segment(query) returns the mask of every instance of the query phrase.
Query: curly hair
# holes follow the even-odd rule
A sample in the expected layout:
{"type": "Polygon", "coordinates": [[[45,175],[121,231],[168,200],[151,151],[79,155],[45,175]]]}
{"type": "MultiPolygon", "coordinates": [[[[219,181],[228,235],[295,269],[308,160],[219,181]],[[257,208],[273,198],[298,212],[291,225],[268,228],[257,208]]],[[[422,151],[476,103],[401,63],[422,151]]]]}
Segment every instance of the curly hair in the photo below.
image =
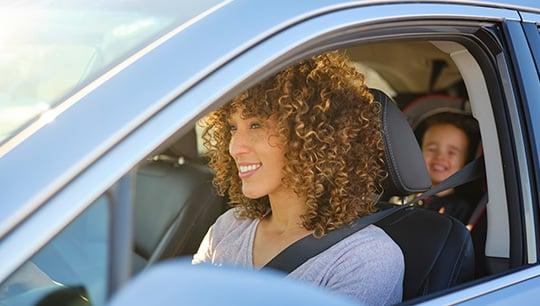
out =
{"type": "Polygon", "coordinates": [[[210,156],[210,165],[215,171],[214,184],[221,195],[228,194],[231,206],[240,208],[236,210],[237,217],[262,218],[270,208],[268,196],[257,199],[249,199],[242,194],[242,185],[235,162],[228,151],[230,136],[227,119],[236,111],[241,111],[242,118],[277,118],[277,132],[285,141],[285,165],[283,169],[282,184],[299,195],[306,197],[306,212],[301,218],[302,227],[313,232],[316,237],[321,237],[331,230],[353,221],[359,217],[371,213],[382,190],[381,182],[386,176],[380,118],[381,104],[375,101],[364,83],[364,76],[350,66],[347,56],[335,51],[316,56],[289,67],[233,98],[231,102],[210,114],[206,120],[203,135],[204,144],[210,156]]]}

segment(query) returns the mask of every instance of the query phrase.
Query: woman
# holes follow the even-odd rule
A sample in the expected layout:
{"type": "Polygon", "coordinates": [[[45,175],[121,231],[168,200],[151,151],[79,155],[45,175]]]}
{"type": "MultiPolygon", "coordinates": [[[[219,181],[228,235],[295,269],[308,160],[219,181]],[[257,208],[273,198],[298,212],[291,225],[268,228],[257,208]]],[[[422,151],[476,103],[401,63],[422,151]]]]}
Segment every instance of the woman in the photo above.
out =
{"type": "MultiPolygon", "coordinates": [[[[256,268],[262,267],[289,245],[309,234],[319,238],[328,232],[373,212],[376,200],[382,192],[381,182],[386,176],[383,163],[383,148],[380,117],[380,105],[374,101],[363,81],[363,76],[350,66],[344,56],[335,51],[308,59],[286,69],[236,97],[228,104],[210,115],[204,137],[211,158],[210,165],[216,172],[214,182],[221,194],[227,194],[233,208],[220,217],[210,229],[193,260],[194,263],[209,262],[216,265],[232,264],[256,268]]],[[[357,298],[367,304],[393,304],[401,301],[404,266],[401,250],[384,231],[372,224],[309,260],[287,276],[308,281],[357,298]]]]}

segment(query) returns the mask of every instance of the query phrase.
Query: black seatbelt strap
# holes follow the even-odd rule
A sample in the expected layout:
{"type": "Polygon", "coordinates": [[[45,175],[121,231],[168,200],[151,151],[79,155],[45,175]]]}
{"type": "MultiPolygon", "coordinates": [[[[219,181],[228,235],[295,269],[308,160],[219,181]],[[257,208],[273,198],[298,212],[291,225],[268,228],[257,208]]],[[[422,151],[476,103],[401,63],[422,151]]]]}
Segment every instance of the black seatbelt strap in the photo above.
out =
{"type": "Polygon", "coordinates": [[[412,205],[416,203],[421,200],[428,198],[442,191],[462,185],[476,180],[485,176],[485,171],[484,158],[485,157],[481,156],[472,161],[451,176],[446,179],[437,185],[434,186],[411,201],[404,205],[412,205]]]}
{"type": "Polygon", "coordinates": [[[406,206],[399,206],[381,211],[375,213],[358,219],[353,223],[328,232],[326,235],[320,238],[316,238],[311,234],[297,241],[286,248],[261,269],[266,269],[270,268],[279,270],[288,273],[292,272],[298,267],[311,258],[323,252],[345,238],[372,224],[377,222],[399,210],[406,208],[406,206]]]}
{"type": "Polygon", "coordinates": [[[439,184],[433,187],[415,199],[406,204],[377,212],[373,214],[359,218],[353,223],[328,232],[326,235],[320,238],[316,238],[311,234],[297,241],[286,248],[261,269],[276,269],[288,273],[293,271],[308,260],[330,248],[338,242],[362,229],[387,217],[396,212],[406,208],[412,206],[419,201],[447,189],[456,187],[475,180],[485,175],[483,156],[471,162],[451,176],[439,184]]]}
{"type": "Polygon", "coordinates": [[[486,207],[489,199],[488,198],[488,193],[486,192],[481,198],[478,203],[475,209],[471,215],[466,226],[469,231],[472,231],[486,210],[486,207]]]}

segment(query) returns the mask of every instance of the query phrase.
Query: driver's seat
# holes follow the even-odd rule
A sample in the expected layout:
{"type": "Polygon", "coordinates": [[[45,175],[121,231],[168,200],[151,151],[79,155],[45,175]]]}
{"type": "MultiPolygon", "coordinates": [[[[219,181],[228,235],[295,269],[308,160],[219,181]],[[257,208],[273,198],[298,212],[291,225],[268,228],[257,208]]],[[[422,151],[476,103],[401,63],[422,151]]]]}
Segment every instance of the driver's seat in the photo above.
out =
{"type": "MultiPolygon", "coordinates": [[[[473,246],[470,234],[463,223],[456,219],[417,207],[413,206],[400,210],[374,224],[383,229],[399,246],[403,253],[405,261],[405,271],[403,287],[403,300],[408,300],[442,290],[473,279],[474,275],[474,255],[473,246]]],[[[375,100],[382,104],[382,121],[385,146],[385,161],[389,175],[385,185],[386,193],[399,196],[404,196],[425,191],[431,184],[420,149],[412,130],[400,110],[388,96],[379,90],[371,90],[375,100]]]]}

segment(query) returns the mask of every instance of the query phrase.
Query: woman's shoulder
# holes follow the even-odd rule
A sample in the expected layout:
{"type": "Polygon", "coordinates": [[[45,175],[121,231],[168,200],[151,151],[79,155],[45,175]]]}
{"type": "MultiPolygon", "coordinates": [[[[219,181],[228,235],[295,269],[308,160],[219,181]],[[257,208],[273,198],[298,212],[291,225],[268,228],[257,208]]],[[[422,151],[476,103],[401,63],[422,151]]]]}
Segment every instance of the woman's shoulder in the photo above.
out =
{"type": "Polygon", "coordinates": [[[334,271],[330,273],[347,273],[351,271],[361,270],[367,273],[374,273],[384,278],[383,275],[391,279],[397,277],[402,277],[404,270],[404,258],[401,249],[385,231],[374,225],[370,225],[365,228],[345,238],[324,252],[318,255],[322,255],[321,261],[326,262],[328,269],[334,271]]]}
{"type": "Polygon", "coordinates": [[[384,269],[393,271],[399,275],[404,268],[404,259],[401,249],[385,231],[374,225],[369,225],[363,229],[341,240],[325,251],[312,258],[306,263],[308,267],[319,266],[320,269],[329,269],[333,270],[338,269],[355,269],[360,268],[369,270],[372,265],[375,268],[381,267],[379,263],[384,262],[384,269]]]}
{"type": "Polygon", "coordinates": [[[213,226],[213,230],[214,234],[219,234],[219,233],[223,234],[230,233],[234,231],[243,231],[255,222],[255,219],[243,218],[238,217],[238,208],[231,208],[221,215],[217,219],[213,226]]]}
{"type": "Polygon", "coordinates": [[[364,257],[369,258],[386,258],[386,260],[394,259],[399,261],[403,261],[403,255],[400,248],[388,234],[382,229],[374,225],[370,225],[365,228],[357,232],[346,238],[336,245],[337,246],[342,243],[341,247],[344,252],[359,253],[364,257]]]}
{"type": "Polygon", "coordinates": [[[210,228],[203,240],[196,255],[195,254],[192,263],[200,263],[207,262],[219,265],[225,263],[245,265],[245,250],[249,244],[251,233],[253,228],[249,227],[255,225],[256,220],[237,218],[235,207],[227,211],[217,218],[215,222],[210,228]]]}
{"type": "Polygon", "coordinates": [[[330,248],[309,260],[297,269],[291,273],[291,277],[310,280],[335,290],[359,299],[364,303],[372,305],[383,305],[397,303],[401,301],[404,270],[405,265],[403,255],[400,248],[382,229],[374,225],[370,225],[365,228],[345,238],[330,248]]]}

